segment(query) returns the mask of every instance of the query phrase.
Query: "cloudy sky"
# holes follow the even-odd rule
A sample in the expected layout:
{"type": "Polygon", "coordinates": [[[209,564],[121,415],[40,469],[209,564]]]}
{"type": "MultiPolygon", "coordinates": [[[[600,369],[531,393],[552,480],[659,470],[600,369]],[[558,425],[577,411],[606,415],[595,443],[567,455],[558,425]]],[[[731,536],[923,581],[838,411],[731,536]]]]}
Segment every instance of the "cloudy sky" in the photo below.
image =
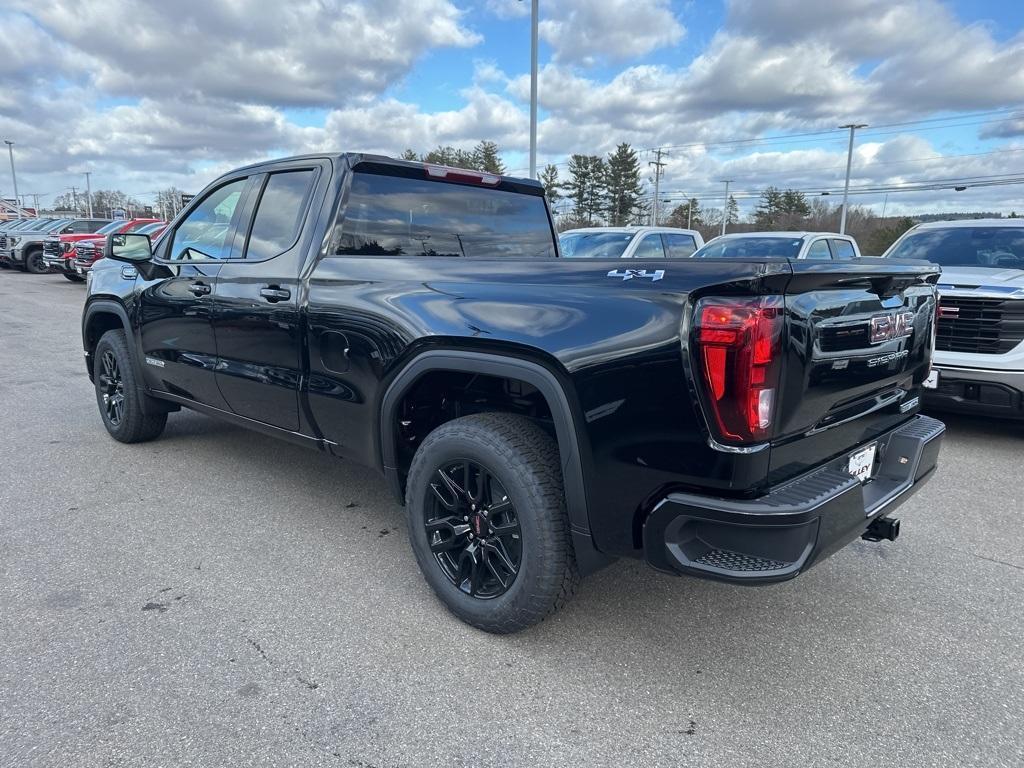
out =
{"type": "MultiPolygon", "coordinates": [[[[259,158],[322,150],[425,151],[441,143],[468,147],[485,138],[499,142],[509,169],[526,175],[528,137],[529,3],[516,0],[160,0],[0,0],[0,139],[14,140],[20,192],[59,194],[91,170],[93,188],[120,188],[151,202],[153,190],[171,183],[194,193],[220,172],[259,158]]],[[[835,126],[854,121],[872,126],[857,135],[853,189],[1024,178],[1024,2],[1020,0],[708,0],[541,0],[540,161],[562,163],[571,152],[604,153],[623,140],[640,149],[670,147],[663,188],[667,196],[691,194],[718,206],[722,178],[734,178],[733,189],[752,195],[769,184],[818,192],[841,187],[847,139],[835,126]]],[[[888,211],[1024,209],[1024,184],[891,193],[888,211]]],[[[886,199],[880,190],[853,199],[879,209],[886,199]]],[[[0,195],[12,192],[6,163],[1,163],[0,195]]]]}

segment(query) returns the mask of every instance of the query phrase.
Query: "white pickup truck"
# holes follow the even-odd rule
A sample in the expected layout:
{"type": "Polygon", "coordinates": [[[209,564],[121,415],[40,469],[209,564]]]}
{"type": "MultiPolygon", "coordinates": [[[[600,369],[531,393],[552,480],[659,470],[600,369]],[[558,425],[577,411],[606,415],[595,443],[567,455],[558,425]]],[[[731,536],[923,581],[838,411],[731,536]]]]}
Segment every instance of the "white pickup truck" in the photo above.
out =
{"type": "Polygon", "coordinates": [[[987,219],[928,222],[911,228],[885,252],[884,257],[925,259],[943,267],[939,283],[940,301],[932,376],[924,391],[924,404],[935,408],[1017,419],[1024,418],[1024,219],[987,219]]]}

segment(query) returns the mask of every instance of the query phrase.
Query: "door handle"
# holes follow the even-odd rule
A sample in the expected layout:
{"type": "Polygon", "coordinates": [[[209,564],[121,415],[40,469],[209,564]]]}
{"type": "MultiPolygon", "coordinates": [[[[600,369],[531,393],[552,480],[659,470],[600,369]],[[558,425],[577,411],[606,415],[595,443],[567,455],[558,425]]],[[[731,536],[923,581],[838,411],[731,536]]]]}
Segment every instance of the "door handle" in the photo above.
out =
{"type": "Polygon", "coordinates": [[[286,300],[290,298],[291,294],[289,290],[280,288],[275,286],[271,286],[260,289],[260,296],[264,298],[269,302],[273,303],[286,300]]]}
{"type": "Polygon", "coordinates": [[[196,296],[208,295],[211,291],[210,286],[201,282],[194,282],[189,285],[188,290],[196,296]]]}

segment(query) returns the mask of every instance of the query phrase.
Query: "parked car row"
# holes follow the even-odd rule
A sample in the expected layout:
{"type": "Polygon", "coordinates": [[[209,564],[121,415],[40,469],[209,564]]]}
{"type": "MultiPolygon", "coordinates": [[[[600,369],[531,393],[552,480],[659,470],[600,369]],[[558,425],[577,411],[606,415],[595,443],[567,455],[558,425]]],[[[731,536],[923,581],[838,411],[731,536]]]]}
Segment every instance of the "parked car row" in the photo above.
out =
{"type": "MultiPolygon", "coordinates": [[[[922,394],[925,404],[937,408],[1024,420],[1024,219],[991,219],[929,222],[909,229],[881,258],[927,260],[942,267],[935,345],[935,366],[922,394]]],[[[749,260],[775,257],[800,260],[843,261],[863,258],[856,240],[848,235],[822,232],[757,232],[726,234],[704,243],[699,233],[691,230],[661,227],[593,227],[565,231],[559,237],[562,256],[571,258],[634,259],[692,258],[749,260]]]]}
{"type": "Polygon", "coordinates": [[[154,236],[167,224],[157,219],[145,218],[122,220],[98,219],[35,218],[8,221],[0,224],[0,268],[20,268],[32,273],[59,272],[71,281],[80,282],[94,261],[101,256],[107,235],[143,231],[154,236]]]}

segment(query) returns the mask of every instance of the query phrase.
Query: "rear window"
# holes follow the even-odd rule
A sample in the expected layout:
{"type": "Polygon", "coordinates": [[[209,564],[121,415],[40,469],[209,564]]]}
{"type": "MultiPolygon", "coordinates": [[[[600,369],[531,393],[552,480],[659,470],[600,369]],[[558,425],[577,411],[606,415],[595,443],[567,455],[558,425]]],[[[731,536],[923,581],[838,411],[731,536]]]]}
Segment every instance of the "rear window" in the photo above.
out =
{"type": "Polygon", "coordinates": [[[742,258],[755,259],[769,257],[777,257],[796,258],[804,241],[799,238],[773,237],[735,237],[709,243],[698,250],[693,254],[693,258],[742,258]]]}
{"type": "Polygon", "coordinates": [[[559,242],[561,255],[566,258],[620,258],[635,235],[629,232],[578,232],[576,233],[565,233],[559,236],[559,242]]]}
{"type": "Polygon", "coordinates": [[[355,172],[335,253],[374,256],[510,257],[555,257],[554,241],[544,197],[452,183],[355,172]]]}
{"type": "Polygon", "coordinates": [[[948,229],[932,229],[909,234],[884,255],[889,258],[904,258],[925,260],[945,266],[987,267],[1024,269],[1024,227],[952,227],[948,229]]]}

